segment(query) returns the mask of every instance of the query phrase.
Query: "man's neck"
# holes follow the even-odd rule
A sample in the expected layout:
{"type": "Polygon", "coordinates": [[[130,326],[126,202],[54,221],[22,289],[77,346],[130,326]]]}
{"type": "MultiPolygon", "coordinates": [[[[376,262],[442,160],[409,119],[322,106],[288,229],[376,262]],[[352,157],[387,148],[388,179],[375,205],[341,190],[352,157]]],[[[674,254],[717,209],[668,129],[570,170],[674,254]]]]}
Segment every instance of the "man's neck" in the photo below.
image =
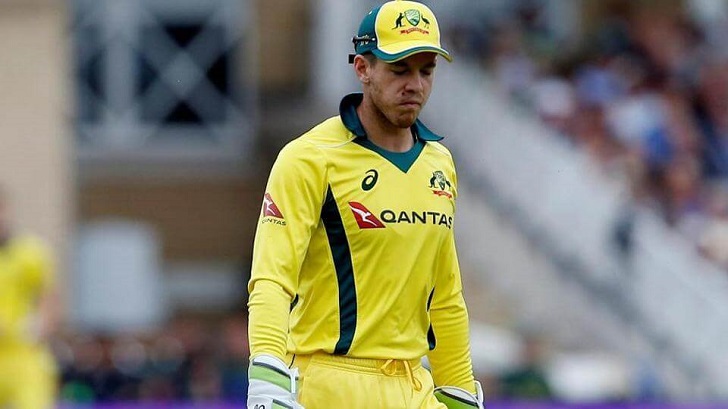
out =
{"type": "Polygon", "coordinates": [[[400,128],[393,125],[366,97],[357,108],[357,113],[370,141],[381,148],[393,152],[407,152],[414,146],[414,139],[410,128],[400,128]]]}

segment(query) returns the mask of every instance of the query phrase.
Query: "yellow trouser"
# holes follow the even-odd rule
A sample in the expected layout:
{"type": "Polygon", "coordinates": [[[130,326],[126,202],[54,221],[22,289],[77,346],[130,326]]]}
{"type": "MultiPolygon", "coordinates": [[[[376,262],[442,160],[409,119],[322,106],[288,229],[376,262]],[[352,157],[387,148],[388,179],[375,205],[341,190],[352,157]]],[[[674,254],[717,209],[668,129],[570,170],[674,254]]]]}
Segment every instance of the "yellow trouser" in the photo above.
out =
{"type": "Polygon", "coordinates": [[[437,401],[433,394],[434,385],[430,373],[416,360],[407,361],[352,358],[321,353],[312,355],[289,357],[293,367],[298,367],[300,372],[298,400],[307,409],[320,409],[337,408],[360,409],[446,409],[445,405],[437,401]]]}
{"type": "Polygon", "coordinates": [[[56,368],[51,354],[43,347],[35,345],[20,344],[6,345],[0,345],[0,408],[21,409],[49,409],[53,407],[56,393],[56,368]]]}

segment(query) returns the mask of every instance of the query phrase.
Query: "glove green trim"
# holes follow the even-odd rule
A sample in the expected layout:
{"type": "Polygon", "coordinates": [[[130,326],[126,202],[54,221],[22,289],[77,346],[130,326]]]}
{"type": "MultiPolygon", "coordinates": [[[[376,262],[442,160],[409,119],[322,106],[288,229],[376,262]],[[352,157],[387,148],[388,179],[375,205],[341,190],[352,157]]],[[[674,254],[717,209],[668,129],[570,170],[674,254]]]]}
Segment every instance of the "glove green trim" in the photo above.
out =
{"type": "Polygon", "coordinates": [[[291,393],[291,380],[288,374],[285,374],[281,372],[276,368],[267,364],[258,362],[252,362],[249,372],[249,379],[256,379],[270,383],[278,386],[291,393]]]}
{"type": "Polygon", "coordinates": [[[438,401],[444,404],[450,409],[462,409],[479,408],[477,402],[468,401],[456,396],[447,393],[441,390],[438,390],[433,393],[438,401]]]}
{"type": "Polygon", "coordinates": [[[272,409],[294,409],[293,407],[288,405],[284,403],[274,399],[272,409]]]}

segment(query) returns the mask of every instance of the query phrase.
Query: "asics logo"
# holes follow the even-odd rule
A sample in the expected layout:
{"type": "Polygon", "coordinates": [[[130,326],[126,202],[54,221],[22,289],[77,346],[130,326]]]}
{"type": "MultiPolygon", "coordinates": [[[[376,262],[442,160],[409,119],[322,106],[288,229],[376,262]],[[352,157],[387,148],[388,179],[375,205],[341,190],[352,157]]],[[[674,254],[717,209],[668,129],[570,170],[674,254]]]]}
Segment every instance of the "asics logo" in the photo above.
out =
{"type": "Polygon", "coordinates": [[[368,191],[372,189],[375,185],[377,183],[378,177],[378,173],[375,169],[371,169],[366,172],[367,177],[366,175],[362,181],[361,186],[364,191],[368,191]]]}

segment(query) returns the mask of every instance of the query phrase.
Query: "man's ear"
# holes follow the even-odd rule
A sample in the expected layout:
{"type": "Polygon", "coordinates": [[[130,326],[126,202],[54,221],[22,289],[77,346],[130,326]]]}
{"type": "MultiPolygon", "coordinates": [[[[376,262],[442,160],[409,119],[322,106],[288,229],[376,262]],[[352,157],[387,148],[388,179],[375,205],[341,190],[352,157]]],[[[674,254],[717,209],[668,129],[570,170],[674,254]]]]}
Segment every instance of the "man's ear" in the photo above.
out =
{"type": "Polygon", "coordinates": [[[360,82],[364,84],[368,84],[370,80],[370,70],[371,64],[366,58],[361,55],[356,55],[354,58],[353,64],[355,72],[360,82]]]}

